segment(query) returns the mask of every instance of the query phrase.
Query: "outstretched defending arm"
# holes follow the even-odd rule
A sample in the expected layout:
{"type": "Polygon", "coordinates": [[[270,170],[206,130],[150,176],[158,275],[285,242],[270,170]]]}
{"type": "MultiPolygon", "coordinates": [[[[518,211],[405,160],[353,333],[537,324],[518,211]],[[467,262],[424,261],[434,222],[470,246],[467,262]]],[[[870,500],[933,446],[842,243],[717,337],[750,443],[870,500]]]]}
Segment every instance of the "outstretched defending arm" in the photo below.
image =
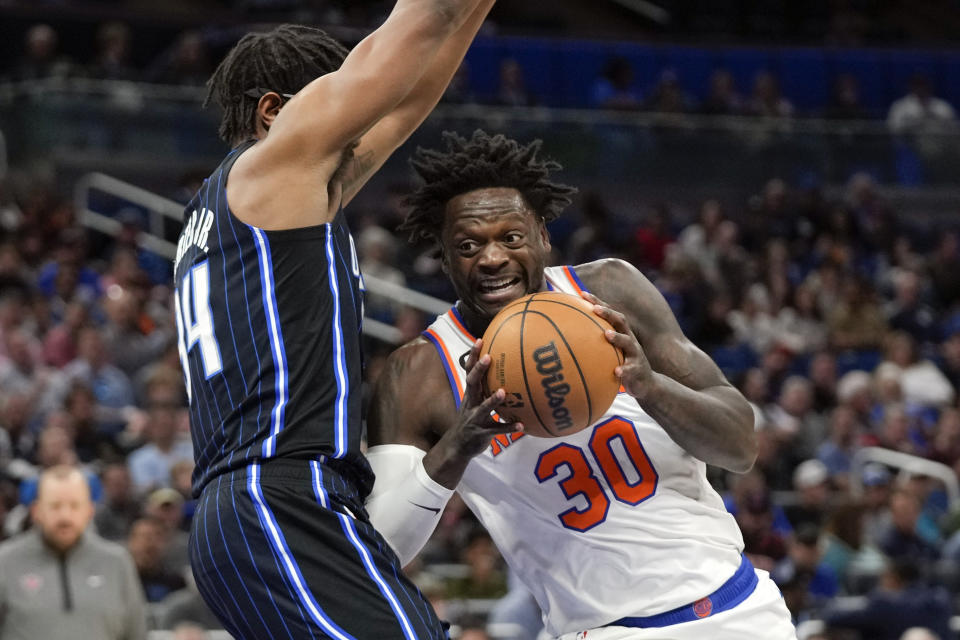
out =
{"type": "MultiPolygon", "coordinates": [[[[474,14],[482,0],[399,0],[383,25],[363,40],[347,55],[339,69],[313,80],[286,102],[271,86],[258,102],[257,125],[261,141],[237,159],[228,184],[228,197],[235,214],[247,223],[269,229],[295,228],[329,222],[343,203],[343,177],[361,185],[364,180],[346,173],[370,175],[400,143],[403,127],[395,122],[371,140],[373,155],[363,148],[355,161],[350,159],[362,137],[402,105],[428,72],[444,75],[433,66],[440,54],[448,64],[462,55],[486,14],[474,14]],[[456,36],[462,37],[447,47],[443,46],[456,36]],[[361,163],[352,169],[350,163],[361,163]],[[356,171],[362,165],[367,171],[356,171]]],[[[413,121],[409,114],[402,122],[413,121]]],[[[425,86],[434,87],[433,78],[425,86]]],[[[427,114],[421,113],[417,123],[427,114]]]]}
{"type": "Polygon", "coordinates": [[[478,6],[459,30],[445,42],[418,83],[393,111],[384,117],[363,136],[351,159],[347,161],[341,172],[343,188],[342,202],[344,207],[389,157],[422,123],[438,103],[461,63],[469,47],[496,0],[482,0],[478,6]]]}

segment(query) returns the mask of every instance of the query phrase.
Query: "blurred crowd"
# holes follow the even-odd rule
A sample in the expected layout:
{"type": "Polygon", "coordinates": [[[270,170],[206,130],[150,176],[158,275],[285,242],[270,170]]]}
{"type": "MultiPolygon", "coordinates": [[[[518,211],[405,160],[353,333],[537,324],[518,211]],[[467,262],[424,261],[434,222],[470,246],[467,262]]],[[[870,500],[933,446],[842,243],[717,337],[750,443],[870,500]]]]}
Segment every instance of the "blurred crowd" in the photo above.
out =
{"type": "MultiPolygon", "coordinates": [[[[653,78],[640,78],[628,57],[611,56],[598,76],[590,81],[589,104],[595,108],[624,111],[642,111],[675,115],[690,114],[748,116],[776,120],[811,117],[853,121],[884,117],[892,134],[934,134],[957,131],[955,107],[935,94],[932,78],[919,70],[909,80],[902,96],[891,103],[884,114],[862,103],[857,75],[839,72],[832,80],[832,95],[828,101],[811,110],[798,110],[781,91],[778,75],[769,69],[757,72],[750,86],[738,86],[736,77],[726,68],[715,68],[706,87],[690,87],[675,68],[665,68],[653,78]]],[[[94,47],[84,51],[82,59],[62,52],[58,33],[50,24],[35,24],[24,32],[22,52],[0,71],[0,80],[19,81],[80,78],[187,86],[202,86],[210,75],[218,55],[240,35],[230,30],[190,29],[183,31],[165,49],[153,52],[151,59],[139,62],[133,58],[135,31],[122,21],[102,23],[94,35],[94,47]]],[[[539,95],[527,86],[526,76],[538,72],[507,56],[500,60],[498,82],[493,90],[479,91],[471,79],[469,64],[462,65],[443,99],[447,103],[516,106],[550,105],[554,97],[539,95]]]]}

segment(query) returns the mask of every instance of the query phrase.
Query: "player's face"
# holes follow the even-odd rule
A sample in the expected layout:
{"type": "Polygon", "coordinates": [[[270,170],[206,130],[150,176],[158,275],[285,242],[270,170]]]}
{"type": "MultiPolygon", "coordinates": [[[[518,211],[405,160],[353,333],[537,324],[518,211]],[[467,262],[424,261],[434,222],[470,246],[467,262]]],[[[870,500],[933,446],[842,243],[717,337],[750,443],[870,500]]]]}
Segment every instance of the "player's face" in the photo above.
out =
{"type": "Polygon", "coordinates": [[[448,201],[444,226],[441,235],[444,269],[448,274],[465,311],[484,324],[510,301],[543,288],[544,280],[543,272],[550,249],[549,236],[541,220],[532,210],[518,190],[511,188],[482,188],[460,195],[448,201]]]}

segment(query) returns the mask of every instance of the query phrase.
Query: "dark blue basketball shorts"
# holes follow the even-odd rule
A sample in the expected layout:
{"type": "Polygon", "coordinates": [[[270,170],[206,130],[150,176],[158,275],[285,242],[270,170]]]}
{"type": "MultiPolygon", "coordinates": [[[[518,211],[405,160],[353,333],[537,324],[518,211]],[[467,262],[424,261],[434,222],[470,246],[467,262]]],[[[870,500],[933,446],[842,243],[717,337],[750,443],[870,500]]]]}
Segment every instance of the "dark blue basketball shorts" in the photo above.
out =
{"type": "Polygon", "coordinates": [[[370,524],[355,488],[342,476],[316,461],[276,461],[252,465],[215,478],[203,489],[191,527],[190,558],[199,591],[228,631],[240,640],[331,638],[338,640],[442,640],[448,636],[428,601],[402,572],[396,555],[370,524]]]}

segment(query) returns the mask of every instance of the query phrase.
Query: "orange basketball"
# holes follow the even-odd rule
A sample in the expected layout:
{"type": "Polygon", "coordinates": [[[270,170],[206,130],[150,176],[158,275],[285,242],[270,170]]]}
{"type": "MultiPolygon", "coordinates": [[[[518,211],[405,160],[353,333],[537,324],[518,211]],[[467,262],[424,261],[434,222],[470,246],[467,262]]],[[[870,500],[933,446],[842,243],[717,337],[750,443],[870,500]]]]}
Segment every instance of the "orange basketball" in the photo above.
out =
{"type": "Polygon", "coordinates": [[[508,396],[497,410],[501,417],[523,423],[527,434],[542,437],[562,437],[579,431],[594,423],[608,410],[619,390],[619,381],[614,372],[615,367],[623,362],[623,353],[607,341],[604,331],[612,326],[593,312],[592,305],[578,296],[557,292],[540,292],[514,300],[495,316],[483,336],[483,352],[490,354],[492,360],[484,383],[488,392],[502,387],[508,396]]]}

